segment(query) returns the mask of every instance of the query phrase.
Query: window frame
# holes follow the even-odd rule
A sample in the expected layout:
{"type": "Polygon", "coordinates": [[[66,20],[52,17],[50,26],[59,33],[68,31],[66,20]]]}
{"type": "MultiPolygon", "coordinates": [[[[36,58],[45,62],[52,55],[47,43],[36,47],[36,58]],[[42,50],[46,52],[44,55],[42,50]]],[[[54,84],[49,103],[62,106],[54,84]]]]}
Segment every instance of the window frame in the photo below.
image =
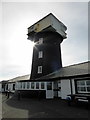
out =
{"type": "Polygon", "coordinates": [[[41,74],[42,72],[42,66],[38,66],[38,74],[41,74]]]}
{"type": "Polygon", "coordinates": [[[38,58],[43,58],[43,51],[39,51],[38,56],[38,58]]]}
{"type": "Polygon", "coordinates": [[[35,87],[35,83],[33,82],[31,82],[31,89],[34,89],[35,87]]]}
{"type": "Polygon", "coordinates": [[[39,38],[38,44],[43,44],[43,38],[39,38]]]}
{"type": "Polygon", "coordinates": [[[52,82],[47,82],[47,90],[52,90],[52,82]]]}
{"type": "Polygon", "coordinates": [[[27,89],[31,88],[30,87],[30,82],[27,82],[27,89]]]}
{"type": "Polygon", "coordinates": [[[87,89],[90,88],[90,85],[86,83],[88,82],[86,81],[88,81],[90,80],[77,80],[77,92],[80,93],[90,93],[90,91],[87,89]],[[82,81],[85,83],[83,84],[82,85],[82,81]],[[80,83],[81,81],[81,85],[80,83]],[[79,83],[79,84],[78,85],[78,83],[79,83]],[[85,90],[84,91],[84,89],[85,89],[85,90]]]}
{"type": "Polygon", "coordinates": [[[45,89],[45,85],[44,82],[41,82],[41,89],[45,89]]]}
{"type": "Polygon", "coordinates": [[[26,83],[24,82],[22,82],[22,86],[24,90],[26,87],[26,83]]]}
{"type": "Polygon", "coordinates": [[[36,82],[36,89],[39,89],[39,82],[36,82]],[[38,86],[37,87],[37,85],[38,85],[38,86]]]}

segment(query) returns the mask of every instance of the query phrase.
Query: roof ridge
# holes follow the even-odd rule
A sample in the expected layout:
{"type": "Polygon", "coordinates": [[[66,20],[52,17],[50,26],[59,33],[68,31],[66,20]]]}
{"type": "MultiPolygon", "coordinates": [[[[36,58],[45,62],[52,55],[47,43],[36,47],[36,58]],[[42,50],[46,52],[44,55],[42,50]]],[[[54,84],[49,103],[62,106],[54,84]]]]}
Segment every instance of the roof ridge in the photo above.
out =
{"type": "Polygon", "coordinates": [[[74,66],[87,63],[90,63],[90,61],[85,61],[87,62],[79,63],[75,63],[75,64],[62,67],[63,68],[74,66]]]}

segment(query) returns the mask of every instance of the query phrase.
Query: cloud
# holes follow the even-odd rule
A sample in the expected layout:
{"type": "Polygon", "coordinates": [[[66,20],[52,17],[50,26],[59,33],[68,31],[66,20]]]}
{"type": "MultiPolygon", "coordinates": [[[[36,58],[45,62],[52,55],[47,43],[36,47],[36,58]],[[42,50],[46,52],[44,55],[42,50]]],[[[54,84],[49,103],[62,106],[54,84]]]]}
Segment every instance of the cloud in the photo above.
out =
{"type": "Polygon", "coordinates": [[[28,40],[27,39],[27,28],[42,18],[46,15],[51,12],[60,20],[67,26],[67,39],[63,41],[62,45],[61,43],[62,48],[62,52],[63,66],[68,65],[84,61],[88,59],[87,56],[88,35],[88,22],[87,24],[88,16],[88,3],[77,3],[79,2],[71,3],[66,2],[64,3],[57,2],[53,3],[46,3],[48,2],[42,3],[43,2],[37,3],[39,2],[33,3],[35,2],[31,3],[24,2],[26,3],[7,2],[3,2],[2,7],[2,19],[3,21],[2,26],[3,24],[2,35],[3,39],[2,40],[0,43],[0,66],[2,66],[2,77],[6,79],[6,77],[8,78],[19,75],[27,74],[30,72],[32,59],[32,50],[33,50],[32,46],[33,46],[31,42],[28,40]]]}

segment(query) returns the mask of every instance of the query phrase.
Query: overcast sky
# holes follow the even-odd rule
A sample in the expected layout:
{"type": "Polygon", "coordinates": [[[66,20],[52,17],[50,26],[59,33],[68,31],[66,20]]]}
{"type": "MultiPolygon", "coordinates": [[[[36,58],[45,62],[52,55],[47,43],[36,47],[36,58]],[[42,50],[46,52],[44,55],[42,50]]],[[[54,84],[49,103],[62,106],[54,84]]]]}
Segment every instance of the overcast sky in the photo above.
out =
{"type": "Polygon", "coordinates": [[[37,2],[33,2],[35,3],[29,2],[2,2],[2,41],[0,41],[0,70],[1,68],[0,76],[0,80],[6,80],[15,77],[23,75],[30,74],[31,68],[32,59],[32,55],[33,45],[31,41],[27,40],[27,28],[45,16],[50,13],[52,13],[61,21],[67,26],[67,39],[65,39],[61,45],[62,55],[62,60],[63,66],[66,66],[83,62],[88,61],[88,3],[86,2],[53,2],[43,2],[45,3],[37,2]]]}

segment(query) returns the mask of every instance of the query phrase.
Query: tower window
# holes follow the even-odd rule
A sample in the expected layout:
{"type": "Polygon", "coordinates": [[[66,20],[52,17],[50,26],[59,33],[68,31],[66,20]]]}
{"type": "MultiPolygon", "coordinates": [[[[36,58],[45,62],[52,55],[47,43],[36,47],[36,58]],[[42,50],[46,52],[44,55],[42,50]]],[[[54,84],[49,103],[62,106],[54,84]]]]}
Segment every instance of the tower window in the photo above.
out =
{"type": "Polygon", "coordinates": [[[43,58],[43,51],[39,51],[38,58],[43,58]]]}
{"type": "Polygon", "coordinates": [[[38,73],[42,73],[42,66],[38,66],[38,73]]]}
{"type": "Polygon", "coordinates": [[[39,44],[42,44],[43,42],[43,38],[39,38],[39,44]]]}

